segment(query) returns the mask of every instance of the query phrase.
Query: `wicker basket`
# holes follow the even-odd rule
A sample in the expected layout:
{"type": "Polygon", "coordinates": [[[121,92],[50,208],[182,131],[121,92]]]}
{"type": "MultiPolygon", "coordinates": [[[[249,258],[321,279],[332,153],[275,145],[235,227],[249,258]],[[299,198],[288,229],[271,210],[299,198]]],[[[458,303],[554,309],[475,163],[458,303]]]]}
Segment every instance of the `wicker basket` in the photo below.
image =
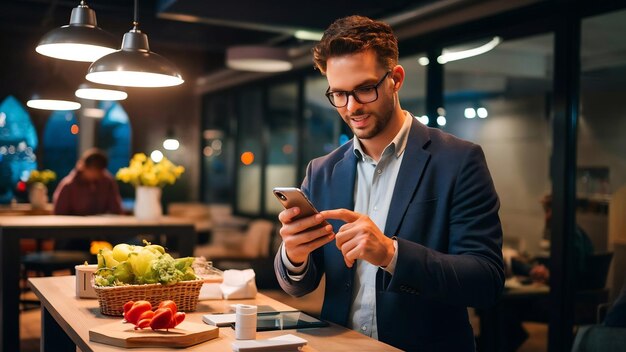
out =
{"type": "Polygon", "coordinates": [[[194,280],[190,281],[182,281],[172,285],[151,284],[104,287],[94,286],[100,306],[101,313],[106,315],[123,316],[123,305],[129,301],[145,300],[150,302],[154,306],[165,300],[173,300],[177,305],[179,311],[195,311],[197,304],[200,290],[203,284],[203,280],[194,280]]]}

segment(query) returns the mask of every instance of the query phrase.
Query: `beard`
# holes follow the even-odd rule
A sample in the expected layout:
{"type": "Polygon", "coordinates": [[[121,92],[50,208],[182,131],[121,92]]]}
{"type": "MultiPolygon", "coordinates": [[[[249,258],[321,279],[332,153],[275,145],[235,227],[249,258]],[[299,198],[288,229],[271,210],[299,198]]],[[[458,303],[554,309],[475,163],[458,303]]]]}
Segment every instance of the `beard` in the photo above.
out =
{"type": "Polygon", "coordinates": [[[376,111],[371,111],[369,112],[362,108],[350,114],[346,114],[343,118],[344,122],[346,122],[356,137],[363,140],[369,139],[373,138],[382,132],[387,126],[393,115],[395,105],[395,101],[392,99],[390,100],[381,102],[380,108],[376,111]],[[367,129],[354,128],[351,123],[351,116],[365,115],[363,114],[369,114],[369,119],[373,119],[373,121],[367,129]]]}

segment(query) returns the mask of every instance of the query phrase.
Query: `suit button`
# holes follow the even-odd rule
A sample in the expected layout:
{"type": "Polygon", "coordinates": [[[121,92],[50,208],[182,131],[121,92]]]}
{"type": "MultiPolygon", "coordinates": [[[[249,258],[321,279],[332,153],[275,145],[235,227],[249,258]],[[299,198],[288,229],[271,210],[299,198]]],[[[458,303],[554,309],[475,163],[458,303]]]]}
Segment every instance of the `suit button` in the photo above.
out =
{"type": "Polygon", "coordinates": [[[349,291],[351,287],[351,285],[349,282],[345,284],[345,287],[346,291],[349,291]]]}

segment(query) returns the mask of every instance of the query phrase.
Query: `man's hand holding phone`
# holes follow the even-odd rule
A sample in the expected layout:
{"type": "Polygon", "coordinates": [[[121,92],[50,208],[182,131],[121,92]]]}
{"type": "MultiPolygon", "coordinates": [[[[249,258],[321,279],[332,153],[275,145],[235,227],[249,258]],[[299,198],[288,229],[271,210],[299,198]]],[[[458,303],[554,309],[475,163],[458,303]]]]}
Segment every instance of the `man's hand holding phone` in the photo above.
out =
{"type": "Polygon", "coordinates": [[[280,233],[287,256],[294,266],[298,266],[305,262],[311,252],[331,241],[336,237],[330,224],[319,226],[325,222],[324,217],[318,213],[311,216],[295,219],[302,213],[300,207],[296,206],[288,208],[279,213],[278,218],[282,225],[280,233]]]}

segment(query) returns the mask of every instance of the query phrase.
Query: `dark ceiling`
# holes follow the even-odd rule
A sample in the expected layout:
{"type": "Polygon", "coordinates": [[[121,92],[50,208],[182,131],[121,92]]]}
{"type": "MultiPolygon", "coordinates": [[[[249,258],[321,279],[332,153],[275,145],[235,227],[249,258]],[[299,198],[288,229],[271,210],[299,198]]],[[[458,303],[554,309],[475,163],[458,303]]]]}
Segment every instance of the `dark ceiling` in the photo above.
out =
{"type": "MultiPolygon", "coordinates": [[[[305,29],[323,31],[334,19],[353,14],[359,14],[377,18],[382,18],[393,15],[435,2],[431,0],[402,0],[388,1],[370,0],[352,1],[330,0],[306,1],[280,0],[272,1],[245,0],[225,1],[193,0],[141,0],[138,4],[139,10],[138,17],[141,29],[148,34],[152,46],[157,52],[159,47],[177,50],[193,50],[211,53],[223,53],[226,47],[233,45],[258,44],[279,44],[290,41],[294,29],[305,29]]],[[[2,0],[0,4],[0,30],[15,32],[25,35],[40,36],[52,29],[68,23],[71,10],[79,4],[80,0],[2,0]]],[[[121,38],[131,27],[133,15],[133,0],[92,0],[85,2],[96,11],[99,27],[121,38]]]]}

